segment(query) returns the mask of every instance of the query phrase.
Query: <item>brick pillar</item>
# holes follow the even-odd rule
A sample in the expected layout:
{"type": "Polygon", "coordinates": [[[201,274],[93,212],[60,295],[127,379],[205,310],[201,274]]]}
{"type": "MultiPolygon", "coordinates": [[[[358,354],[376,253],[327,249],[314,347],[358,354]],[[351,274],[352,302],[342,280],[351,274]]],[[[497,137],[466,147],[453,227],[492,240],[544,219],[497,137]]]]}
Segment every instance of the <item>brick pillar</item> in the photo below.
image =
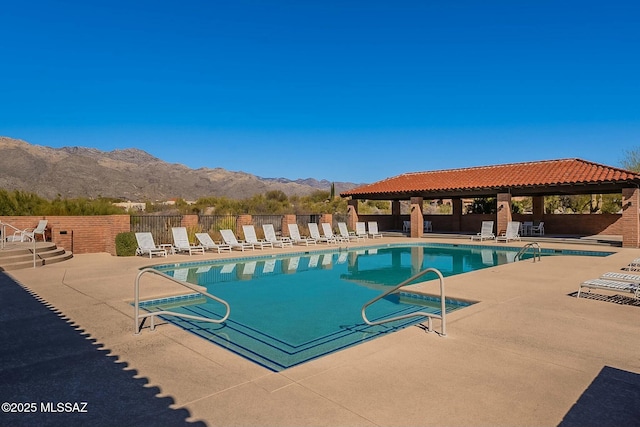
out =
{"type": "Polygon", "coordinates": [[[183,215],[181,219],[181,226],[184,227],[194,227],[198,226],[199,223],[199,219],[198,215],[183,215]]]}
{"type": "Polygon", "coordinates": [[[333,229],[333,214],[321,214],[320,219],[320,223],[326,223],[330,224],[333,229]]]}
{"type": "Polygon", "coordinates": [[[392,219],[393,223],[391,227],[393,229],[400,230],[402,229],[401,210],[401,205],[399,200],[392,200],[391,205],[392,219]]]}
{"type": "Polygon", "coordinates": [[[498,235],[504,231],[506,231],[508,222],[512,221],[511,206],[511,197],[510,193],[499,193],[497,196],[497,224],[496,231],[498,235]]]}
{"type": "Polygon", "coordinates": [[[463,207],[461,198],[452,198],[452,220],[451,227],[452,227],[451,231],[456,232],[461,232],[462,213],[463,207]]]}
{"type": "Polygon", "coordinates": [[[291,214],[287,214],[282,216],[282,236],[286,237],[290,237],[289,233],[288,224],[297,224],[296,215],[291,214]]]}
{"type": "Polygon", "coordinates": [[[424,229],[423,218],[423,197],[412,197],[411,200],[410,214],[411,222],[411,232],[410,236],[413,238],[418,238],[423,236],[424,229]]]}
{"type": "Polygon", "coordinates": [[[251,225],[252,223],[252,216],[247,214],[242,214],[244,215],[240,215],[237,217],[236,226],[236,236],[243,236],[242,239],[244,239],[243,229],[242,226],[245,225],[251,225]]]}
{"type": "Polygon", "coordinates": [[[624,188],[622,191],[623,200],[622,227],[622,246],[629,248],[636,248],[640,247],[640,214],[640,189],[636,188],[624,188]]]}
{"type": "Polygon", "coordinates": [[[358,199],[352,199],[348,201],[347,223],[348,229],[351,230],[355,230],[356,226],[356,222],[358,222],[358,199]]]}

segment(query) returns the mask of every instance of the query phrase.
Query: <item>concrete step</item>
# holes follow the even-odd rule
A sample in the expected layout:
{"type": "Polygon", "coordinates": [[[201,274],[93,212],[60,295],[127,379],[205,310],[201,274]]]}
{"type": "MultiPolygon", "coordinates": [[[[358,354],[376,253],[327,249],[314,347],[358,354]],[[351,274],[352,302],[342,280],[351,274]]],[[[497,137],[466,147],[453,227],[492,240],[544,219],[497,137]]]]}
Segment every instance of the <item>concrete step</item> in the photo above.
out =
{"type": "MultiPolygon", "coordinates": [[[[0,271],[6,271],[34,267],[33,243],[20,243],[8,242],[0,252],[0,271]]],[[[67,260],[73,257],[72,253],[67,251],[63,248],[58,248],[54,243],[48,242],[37,242],[35,249],[35,266],[47,265],[67,260]]]]}

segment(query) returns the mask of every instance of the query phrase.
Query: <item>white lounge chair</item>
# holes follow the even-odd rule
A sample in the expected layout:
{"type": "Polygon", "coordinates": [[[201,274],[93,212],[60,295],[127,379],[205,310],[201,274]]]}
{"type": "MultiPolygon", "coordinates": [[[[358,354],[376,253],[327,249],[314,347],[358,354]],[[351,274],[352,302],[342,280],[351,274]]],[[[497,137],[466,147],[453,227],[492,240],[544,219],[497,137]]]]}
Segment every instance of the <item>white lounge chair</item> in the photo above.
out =
{"type": "Polygon", "coordinates": [[[246,242],[251,243],[256,247],[262,250],[265,248],[274,248],[273,243],[265,240],[258,239],[256,233],[254,225],[242,225],[245,239],[246,242]]]}
{"type": "Polygon", "coordinates": [[[348,241],[353,241],[364,240],[364,238],[356,235],[357,234],[350,234],[347,228],[347,224],[343,222],[339,222],[338,225],[339,231],[341,236],[343,240],[348,241]]]}
{"type": "Polygon", "coordinates": [[[384,236],[380,233],[379,233],[377,221],[369,221],[368,224],[368,232],[370,237],[374,239],[377,238],[381,238],[384,236]]]}
{"type": "Polygon", "coordinates": [[[368,238],[369,237],[366,230],[366,226],[364,222],[356,222],[356,227],[355,232],[356,236],[364,240],[368,238]]]}
{"type": "Polygon", "coordinates": [[[596,289],[619,292],[625,292],[632,293],[636,299],[640,297],[640,275],[616,272],[609,272],[602,275],[600,278],[587,280],[581,283],[578,290],[577,298],[579,298],[583,288],[592,289],[596,289]]]}
{"type": "Polygon", "coordinates": [[[202,247],[206,250],[217,250],[218,254],[224,251],[231,252],[231,247],[228,245],[220,242],[220,243],[215,242],[212,238],[208,233],[194,233],[199,242],[202,247]]]}
{"type": "Polygon", "coordinates": [[[485,239],[495,239],[495,235],[493,232],[494,221],[482,221],[481,231],[474,236],[471,236],[471,240],[478,240],[482,241],[485,239]]]}
{"type": "Polygon", "coordinates": [[[151,259],[153,255],[157,255],[167,257],[167,251],[154,243],[154,240],[151,232],[136,232],[135,234],[138,247],[136,250],[137,255],[148,255],[151,259]]]}
{"type": "Polygon", "coordinates": [[[519,230],[520,230],[520,221],[510,221],[508,223],[506,231],[501,234],[501,235],[496,237],[496,241],[503,241],[508,242],[511,240],[520,240],[519,230]]]}
{"type": "Polygon", "coordinates": [[[249,249],[254,250],[255,248],[252,243],[242,241],[238,241],[232,230],[228,229],[223,229],[225,230],[220,230],[221,235],[225,243],[233,249],[239,249],[242,251],[249,249]]]}
{"type": "Polygon", "coordinates": [[[21,242],[27,241],[26,239],[33,241],[36,235],[41,235],[43,240],[46,241],[45,233],[47,224],[48,224],[48,220],[39,220],[37,227],[33,228],[29,228],[19,231],[15,231],[13,241],[23,241],[21,242]]]}
{"type": "Polygon", "coordinates": [[[315,223],[310,223],[308,224],[310,235],[310,237],[314,239],[318,242],[330,244],[332,243],[336,243],[336,241],[334,237],[330,238],[325,236],[321,236],[319,230],[318,225],[315,223]]]}
{"type": "Polygon", "coordinates": [[[316,240],[310,237],[302,236],[300,234],[299,229],[297,224],[287,224],[288,226],[290,237],[294,244],[304,244],[306,247],[310,244],[317,244],[316,240]]]}
{"type": "Polygon", "coordinates": [[[172,227],[173,245],[173,252],[188,252],[190,256],[194,253],[199,253],[204,255],[205,250],[203,246],[197,245],[191,245],[189,241],[187,232],[186,227],[172,227]]]}
{"type": "Polygon", "coordinates": [[[344,241],[344,239],[340,236],[338,236],[334,234],[330,223],[321,223],[321,224],[323,231],[324,237],[336,243],[340,241],[344,241]]]}
{"type": "Polygon", "coordinates": [[[265,236],[265,240],[271,243],[275,247],[282,247],[280,248],[289,247],[293,247],[293,242],[287,237],[283,237],[279,239],[277,238],[273,224],[264,224],[262,225],[265,236]]]}

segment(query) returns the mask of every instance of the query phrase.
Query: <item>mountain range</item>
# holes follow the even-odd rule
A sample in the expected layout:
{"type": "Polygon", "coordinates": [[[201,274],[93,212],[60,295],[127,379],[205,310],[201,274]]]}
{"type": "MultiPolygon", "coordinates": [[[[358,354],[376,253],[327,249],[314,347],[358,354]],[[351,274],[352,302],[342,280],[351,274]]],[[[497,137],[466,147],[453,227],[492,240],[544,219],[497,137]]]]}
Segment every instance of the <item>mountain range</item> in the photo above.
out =
{"type": "MultiPolygon", "coordinates": [[[[141,150],[132,148],[107,152],[92,148],[78,147],[53,148],[31,144],[21,140],[0,136],[0,189],[26,191],[50,200],[56,197],[71,198],[84,197],[88,198],[107,197],[133,201],[157,201],[178,198],[193,200],[203,197],[227,197],[235,199],[242,199],[278,189],[288,195],[307,195],[318,190],[330,191],[331,182],[327,180],[307,179],[291,180],[284,178],[263,178],[248,173],[229,171],[222,168],[206,168],[192,169],[180,164],[166,162],[141,150]]],[[[334,182],[336,194],[361,185],[356,183],[334,182]]]]}

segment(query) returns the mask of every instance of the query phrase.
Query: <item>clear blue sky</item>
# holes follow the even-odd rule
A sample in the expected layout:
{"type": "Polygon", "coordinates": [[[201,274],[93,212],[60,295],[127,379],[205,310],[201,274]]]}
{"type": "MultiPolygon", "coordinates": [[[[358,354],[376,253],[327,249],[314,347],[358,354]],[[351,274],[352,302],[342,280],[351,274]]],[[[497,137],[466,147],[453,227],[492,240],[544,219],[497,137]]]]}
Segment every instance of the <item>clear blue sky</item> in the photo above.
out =
{"type": "Polygon", "coordinates": [[[83,146],[104,150],[140,148],[164,160],[193,167],[223,168],[267,177],[308,178],[367,183],[406,172],[574,157],[619,167],[625,151],[640,147],[640,0],[617,1],[478,1],[432,0],[417,1],[275,0],[88,1],[84,0],[36,1],[5,1],[0,11],[0,134],[48,147],[83,146]]]}

